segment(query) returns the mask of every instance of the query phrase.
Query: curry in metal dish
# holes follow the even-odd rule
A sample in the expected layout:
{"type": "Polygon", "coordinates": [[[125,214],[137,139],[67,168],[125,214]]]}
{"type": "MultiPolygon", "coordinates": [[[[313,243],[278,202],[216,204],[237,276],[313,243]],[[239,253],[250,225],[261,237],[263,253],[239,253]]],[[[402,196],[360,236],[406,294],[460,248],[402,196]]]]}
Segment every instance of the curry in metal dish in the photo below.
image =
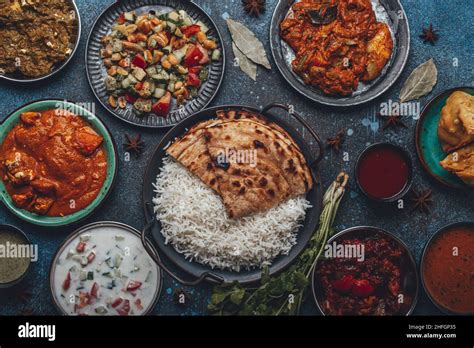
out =
{"type": "Polygon", "coordinates": [[[392,55],[393,47],[393,40],[388,24],[378,22],[370,0],[301,0],[293,5],[289,14],[280,24],[281,38],[295,51],[295,58],[292,62],[292,68],[303,80],[307,84],[318,88],[326,94],[330,95],[349,96],[358,89],[360,82],[369,82],[377,78],[382,72],[392,55]]]}
{"type": "Polygon", "coordinates": [[[414,300],[404,289],[404,275],[405,271],[403,261],[407,256],[406,252],[401,245],[391,238],[366,236],[362,238],[351,238],[337,239],[337,244],[345,249],[363,247],[362,252],[364,256],[363,260],[356,257],[334,257],[323,260],[316,271],[316,279],[318,286],[318,301],[323,312],[327,315],[374,315],[378,316],[395,315],[404,315],[414,300]]]}
{"type": "Polygon", "coordinates": [[[107,162],[106,153],[102,145],[103,137],[95,132],[84,119],[65,110],[56,109],[40,112],[27,112],[22,114],[19,123],[9,132],[0,148],[0,159],[1,175],[7,191],[15,205],[20,208],[36,214],[57,217],[69,215],[81,210],[91,204],[99,193],[105,181],[107,174],[107,162]]]}
{"type": "Polygon", "coordinates": [[[68,59],[73,51],[72,46],[76,39],[76,33],[78,22],[74,9],[70,1],[62,0],[7,0],[0,2],[0,73],[7,74],[18,73],[27,78],[36,78],[48,75],[56,65],[68,59]]]}

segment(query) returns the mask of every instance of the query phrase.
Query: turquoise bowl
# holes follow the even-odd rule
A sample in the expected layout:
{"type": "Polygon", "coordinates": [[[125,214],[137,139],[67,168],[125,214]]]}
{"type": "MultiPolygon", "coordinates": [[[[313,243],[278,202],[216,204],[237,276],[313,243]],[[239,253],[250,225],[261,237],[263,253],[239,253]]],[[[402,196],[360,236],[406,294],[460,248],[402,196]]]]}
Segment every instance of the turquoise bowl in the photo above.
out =
{"type": "Polygon", "coordinates": [[[21,114],[25,112],[34,111],[42,111],[61,108],[68,110],[74,110],[74,113],[79,113],[85,117],[92,128],[104,137],[103,145],[107,156],[107,177],[101,190],[95,200],[87,207],[75,213],[61,217],[55,217],[41,216],[15,206],[9,194],[6,190],[3,180],[0,180],[0,199],[7,208],[14,214],[20,218],[30,223],[41,226],[52,227],[62,226],[75,223],[86,218],[95,212],[105,200],[110,193],[114,185],[117,174],[118,160],[117,149],[111,134],[105,125],[99,118],[89,111],[82,107],[72,102],[63,100],[46,100],[41,100],[32,102],[16,110],[4,120],[0,126],[0,144],[2,143],[9,132],[19,123],[21,114]]]}
{"type": "Polygon", "coordinates": [[[470,187],[457,177],[457,176],[446,170],[438,163],[448,156],[442,149],[438,136],[438,124],[440,119],[441,109],[446,105],[446,101],[451,94],[456,91],[462,91],[474,95],[474,87],[458,87],[443,92],[435,97],[425,106],[417,123],[416,132],[416,145],[418,157],[425,170],[432,177],[438,182],[449,187],[462,189],[470,187]]]}

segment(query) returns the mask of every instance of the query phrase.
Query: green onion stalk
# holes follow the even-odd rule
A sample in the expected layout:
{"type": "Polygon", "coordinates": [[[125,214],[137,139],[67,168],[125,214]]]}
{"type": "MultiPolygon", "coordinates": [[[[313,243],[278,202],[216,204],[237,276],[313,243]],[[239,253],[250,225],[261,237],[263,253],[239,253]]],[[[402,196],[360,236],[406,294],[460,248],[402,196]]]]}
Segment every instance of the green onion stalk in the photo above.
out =
{"type": "Polygon", "coordinates": [[[307,247],[292,266],[287,270],[274,276],[269,276],[269,267],[264,267],[262,271],[262,279],[258,287],[251,288],[242,286],[237,282],[215,286],[208,307],[209,312],[214,315],[295,315],[299,313],[303,302],[305,294],[310,282],[312,272],[321,256],[327,241],[333,233],[332,227],[341,201],[344,195],[349,176],[342,171],[326,192],[323,199],[323,207],[318,228],[314,233],[307,247]]]}

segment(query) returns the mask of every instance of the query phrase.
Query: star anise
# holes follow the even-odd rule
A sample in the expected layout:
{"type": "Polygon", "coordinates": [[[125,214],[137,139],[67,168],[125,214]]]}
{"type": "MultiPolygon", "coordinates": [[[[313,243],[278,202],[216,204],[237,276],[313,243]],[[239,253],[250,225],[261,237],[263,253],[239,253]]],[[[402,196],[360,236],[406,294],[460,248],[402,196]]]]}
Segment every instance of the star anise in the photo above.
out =
{"type": "Polygon", "coordinates": [[[345,130],[339,130],[335,137],[328,138],[327,141],[327,147],[330,148],[331,148],[338,152],[341,149],[345,139],[344,140],[345,130]]]}
{"type": "Polygon", "coordinates": [[[32,296],[32,293],[28,291],[25,290],[18,293],[18,297],[21,302],[25,304],[26,303],[29,301],[32,296]]]}
{"type": "Polygon", "coordinates": [[[395,128],[395,129],[399,127],[408,128],[406,124],[402,121],[402,116],[398,115],[400,114],[393,113],[386,115],[379,113],[378,115],[379,117],[384,119],[386,121],[385,122],[382,128],[382,132],[389,128],[395,128]]]}
{"type": "Polygon", "coordinates": [[[252,16],[259,17],[265,10],[266,0],[242,0],[242,4],[244,8],[244,9],[248,14],[252,16]]]}
{"type": "Polygon", "coordinates": [[[132,137],[127,134],[125,135],[126,141],[124,144],[124,147],[126,151],[130,152],[134,152],[137,157],[142,154],[143,151],[145,147],[145,143],[141,140],[141,134],[135,137],[132,137]]]}
{"type": "Polygon", "coordinates": [[[412,201],[413,203],[414,201],[413,210],[418,210],[425,213],[429,213],[430,211],[430,206],[433,202],[432,197],[432,191],[431,189],[419,191],[414,189],[412,191],[413,196],[412,201]]]}
{"type": "Polygon", "coordinates": [[[431,22],[428,28],[423,28],[422,33],[420,36],[420,37],[425,43],[428,42],[434,45],[436,41],[437,41],[439,37],[436,31],[436,30],[433,29],[433,26],[431,22]]]}

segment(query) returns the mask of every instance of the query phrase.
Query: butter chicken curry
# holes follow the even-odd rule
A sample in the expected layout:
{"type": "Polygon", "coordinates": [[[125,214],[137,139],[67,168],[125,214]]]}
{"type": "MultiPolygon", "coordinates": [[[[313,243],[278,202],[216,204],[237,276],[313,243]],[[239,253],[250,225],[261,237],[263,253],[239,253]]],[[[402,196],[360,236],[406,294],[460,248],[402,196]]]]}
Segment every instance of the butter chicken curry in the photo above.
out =
{"type": "Polygon", "coordinates": [[[21,121],[9,132],[0,148],[0,161],[2,178],[7,190],[16,206],[37,214],[58,217],[74,213],[88,206],[98,195],[104,183],[107,173],[107,162],[106,153],[102,145],[103,138],[92,129],[84,119],[67,111],[58,109],[41,112],[26,112],[21,115],[21,121]]]}

